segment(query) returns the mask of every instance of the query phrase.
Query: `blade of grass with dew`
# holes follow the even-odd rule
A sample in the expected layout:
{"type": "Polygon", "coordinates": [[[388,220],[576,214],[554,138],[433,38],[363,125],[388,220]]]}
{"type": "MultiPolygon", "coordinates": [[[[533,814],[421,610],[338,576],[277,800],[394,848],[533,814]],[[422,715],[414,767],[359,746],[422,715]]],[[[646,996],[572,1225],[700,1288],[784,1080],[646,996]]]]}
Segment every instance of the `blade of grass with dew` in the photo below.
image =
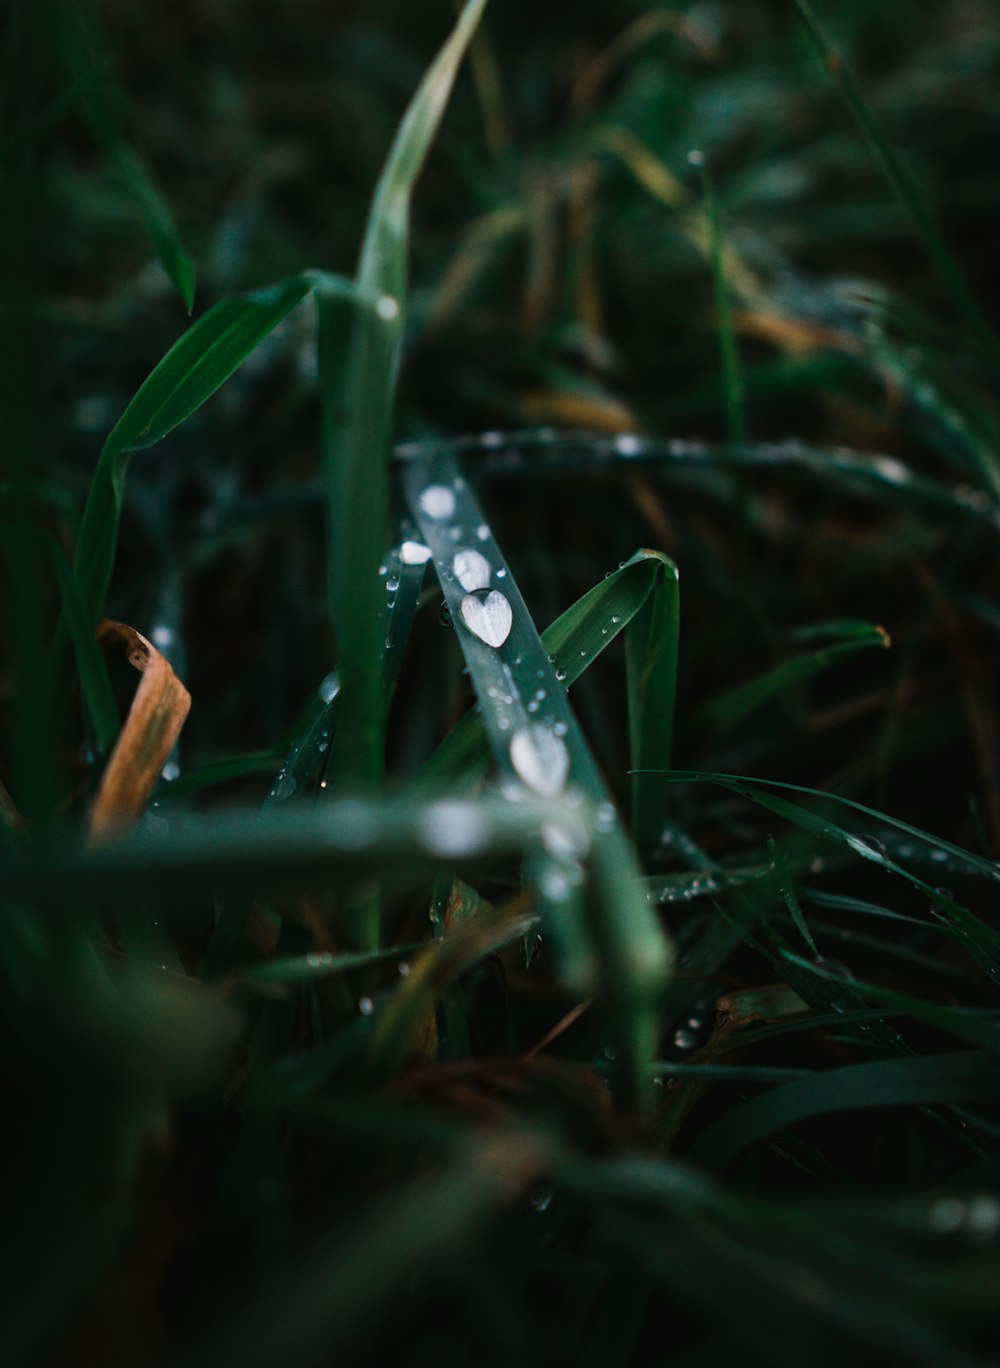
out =
{"type": "Polygon", "coordinates": [[[888,649],[891,643],[884,628],[866,623],[843,625],[846,639],[794,657],[739,685],[728,688],[707,701],[699,711],[700,719],[719,729],[739,723],[767,702],[821,674],[840,661],[867,649],[888,649]]]}
{"type": "Polygon", "coordinates": [[[697,474],[746,467],[752,469],[795,469],[825,484],[841,486],[854,495],[901,507],[912,506],[947,517],[998,522],[998,502],[984,491],[948,485],[918,473],[896,456],[847,448],[813,446],[794,439],[774,443],[713,444],[694,439],[656,439],[628,432],[612,437],[586,432],[561,432],[543,428],[401,444],[395,451],[399,460],[444,453],[473,458],[485,473],[507,477],[585,471],[606,467],[672,468],[697,474]]]}
{"type": "Polygon", "coordinates": [[[112,572],[127,468],[131,452],[157,443],[205,402],[297,305],[321,283],[324,290],[352,291],[351,284],[319,273],[305,272],[274,285],[215,304],[181,336],[160,361],[138,391],[105,441],[90,487],[77,536],[74,573],[85,607],[97,621],[112,572]]]}
{"type": "MultiPolygon", "coordinates": [[[[379,792],[384,770],[384,712],[382,696],[382,622],[377,568],[385,547],[387,514],[387,468],[394,397],[406,309],[410,204],[414,186],[441,122],[461,60],[485,8],[486,0],[468,0],[450,35],[426,73],[401,122],[373,198],[356,275],[359,296],[365,301],[357,308],[344,378],[331,373],[334,350],[329,342],[335,325],[332,301],[320,294],[320,375],[324,407],[323,443],[328,519],[328,587],[332,617],[339,644],[344,739],[337,782],[348,788],[379,792]]],[[[370,949],[378,945],[378,902],[367,907],[362,923],[351,929],[353,948],[370,949]]]]}
{"type": "Polygon", "coordinates": [[[1000,983],[1000,935],[950,896],[884,854],[862,835],[857,835],[808,809],[785,800],[759,786],[789,790],[852,808],[967,861],[971,867],[981,869],[995,879],[998,869],[990,862],[854,801],[836,795],[776,781],[694,771],[673,771],[666,777],[668,782],[709,782],[731,790],[794,824],[852,850],[856,854],[902,877],[927,896],[943,917],[956,928],[966,948],[994,981],[1000,983]]]}
{"type": "Polygon", "coordinates": [[[579,928],[581,947],[577,962],[595,967],[598,982],[573,985],[583,992],[597,991],[606,1003],[622,1064],[620,1080],[627,1105],[645,1108],[651,1101],[649,1067],[657,1041],[656,999],[664,985],[671,960],[670,945],[645,900],[634,855],[623,834],[602,779],[531,617],[475,499],[452,461],[442,458],[407,463],[403,484],[410,509],[430,549],[482,710],[481,714],[504,790],[519,801],[533,793],[548,800],[576,790],[596,806],[589,861],[593,885],[586,925],[579,928]]]}
{"type": "Polygon", "coordinates": [[[417,805],[408,799],[377,802],[345,800],[322,807],[278,808],[257,821],[250,812],[217,812],[210,823],[180,815],[168,831],[144,828],[93,847],[69,841],[45,853],[30,847],[0,853],[0,893],[11,898],[47,901],[72,882],[82,899],[105,896],[125,900],[137,893],[173,899],[211,887],[252,893],[303,887],[325,880],[342,887],[381,870],[418,884],[439,862],[450,860],[464,868],[487,858],[524,854],[545,822],[558,827],[573,844],[587,841],[586,816],[566,801],[529,799],[518,805],[487,796],[476,803],[444,800],[417,805]],[[469,833],[459,850],[453,827],[469,833]]]}
{"type": "Polygon", "coordinates": [[[194,261],[185,249],[170,207],[157,187],[149,169],[126,139],[122,128],[129,120],[122,93],[109,72],[106,60],[100,55],[81,10],[72,4],[62,7],[63,44],[75,91],[89,125],[137,206],[161,264],[189,314],[193,308],[196,274],[194,261]]]}
{"type": "MultiPolygon", "coordinates": [[[[643,692],[640,704],[650,701],[650,717],[642,707],[643,720],[652,722],[657,743],[662,743],[669,698],[673,690],[665,685],[671,668],[668,652],[671,622],[676,617],[677,575],[672,562],[660,553],[641,550],[586,593],[542,633],[542,643],[554,667],[556,679],[568,690],[621,632],[626,630],[650,599],[663,599],[666,606],[650,609],[650,624],[664,624],[660,655],[649,692],[643,692]]],[[[454,790],[455,785],[478,782],[488,765],[490,750],[479,709],[468,713],[445,738],[410,787],[415,794],[454,790]]],[[[642,635],[649,640],[649,626],[642,635]]]]}
{"type": "MultiPolygon", "coordinates": [[[[912,177],[890,142],[865,98],[851,69],[834,49],[809,0],[793,0],[824,67],[837,85],[851,114],[861,131],[888,184],[909,217],[933,267],[983,351],[995,378],[1000,373],[1000,348],[990,322],[970,286],[964,272],[942,236],[912,177]]],[[[982,471],[995,497],[1000,497],[1000,467],[995,460],[982,471]]]]}
{"type": "MultiPolygon", "coordinates": [[[[865,983],[855,979],[852,983],[852,991],[858,995],[887,1005],[918,1020],[934,1026],[971,1044],[982,1046],[1000,1056],[1000,1012],[979,1009],[955,1007],[926,1000],[879,985],[865,983]]],[[[790,955],[791,961],[816,972],[816,965],[790,955]]]]}
{"type": "MultiPolygon", "coordinates": [[[[660,756],[660,764],[667,768],[672,746],[676,704],[680,611],[679,576],[674,562],[661,555],[662,573],[656,581],[656,590],[651,592],[627,626],[625,640],[631,765],[634,771],[656,768],[653,756],[660,756]]],[[[641,857],[648,860],[658,845],[663,834],[668,796],[667,790],[637,772],[631,781],[632,835],[641,857]]]]}
{"type": "Polygon", "coordinates": [[[972,1050],[864,1062],[822,1072],[754,1097],[712,1124],[691,1149],[692,1157],[715,1167],[724,1167],[752,1144],[780,1130],[812,1117],[874,1108],[970,1102],[994,1102],[1000,1099],[1000,1070],[995,1054],[989,1050],[972,1050]]]}

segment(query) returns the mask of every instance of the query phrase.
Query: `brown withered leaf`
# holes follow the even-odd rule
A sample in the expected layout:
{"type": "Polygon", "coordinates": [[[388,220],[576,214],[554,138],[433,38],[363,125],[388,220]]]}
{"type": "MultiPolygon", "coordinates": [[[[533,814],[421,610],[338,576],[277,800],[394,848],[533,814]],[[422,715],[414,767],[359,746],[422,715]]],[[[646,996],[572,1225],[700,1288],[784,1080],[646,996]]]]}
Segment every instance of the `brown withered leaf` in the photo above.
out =
{"type": "Polygon", "coordinates": [[[105,769],[89,816],[89,836],[96,841],[134,825],[143,811],[159,775],[177,739],[191,706],[190,694],[160,652],[134,628],[105,618],[98,624],[97,638],[101,646],[117,642],[124,644],[128,660],[142,675],[127,717],[105,769]]]}

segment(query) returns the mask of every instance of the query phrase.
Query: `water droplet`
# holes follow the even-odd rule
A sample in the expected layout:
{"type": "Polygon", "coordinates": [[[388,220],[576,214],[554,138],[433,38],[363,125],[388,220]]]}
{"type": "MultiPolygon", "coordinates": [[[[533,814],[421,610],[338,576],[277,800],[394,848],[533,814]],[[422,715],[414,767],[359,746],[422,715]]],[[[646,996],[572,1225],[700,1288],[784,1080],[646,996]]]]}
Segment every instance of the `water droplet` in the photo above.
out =
{"type": "Polygon", "coordinates": [[[403,542],[400,551],[400,558],[403,564],[410,565],[423,565],[431,558],[431,549],[421,542],[407,540],[403,542]]]}
{"type": "Polygon", "coordinates": [[[608,1044],[604,1048],[603,1052],[606,1059],[610,1061],[615,1061],[617,1058],[617,1051],[613,1045],[608,1044]]]}
{"type": "Polygon", "coordinates": [[[617,625],[621,620],[620,615],[614,613],[611,620],[613,625],[617,625]]]}
{"type": "Polygon", "coordinates": [[[700,149],[694,148],[687,153],[687,160],[690,166],[699,167],[704,164],[704,157],[703,153],[700,149]]]}
{"type": "Polygon", "coordinates": [[[409,962],[404,960],[399,963],[397,967],[398,972],[401,977],[408,977],[411,971],[411,966],[409,962]]]}
{"type": "Polygon", "coordinates": [[[488,588],[491,576],[491,567],[489,561],[478,551],[466,549],[456,553],[452,565],[453,571],[462,588],[469,592],[488,588]]]}
{"type": "Polygon", "coordinates": [[[606,832],[612,829],[616,815],[614,806],[609,802],[604,802],[599,805],[595,813],[594,822],[595,829],[600,832],[606,832]]]}
{"type": "Polygon", "coordinates": [[[643,446],[641,439],[633,434],[621,434],[614,439],[614,446],[617,454],[623,457],[635,457],[641,453],[643,446]]]}
{"type": "Polygon", "coordinates": [[[358,1001],[358,1010],[361,1015],[365,1016],[369,1016],[373,1013],[374,1005],[372,998],[368,996],[362,996],[358,1001]]]}
{"type": "Polygon", "coordinates": [[[432,804],[420,817],[418,823],[419,834],[425,847],[431,854],[444,858],[468,857],[477,853],[482,847],[486,835],[481,814],[474,804],[458,801],[448,800],[432,804]]]}
{"type": "Polygon", "coordinates": [[[543,797],[555,797],[564,787],[569,773],[570,757],[564,742],[549,729],[537,724],[517,731],[510,741],[510,758],[515,771],[528,788],[543,797]]]}
{"type": "Polygon", "coordinates": [[[505,578],[507,573],[506,569],[502,566],[496,570],[496,577],[499,579],[505,578]]]}
{"type": "Polygon", "coordinates": [[[891,457],[879,457],[873,461],[873,468],[883,479],[896,484],[903,484],[910,481],[910,473],[903,463],[891,457]]]}
{"type": "Polygon", "coordinates": [[[391,321],[398,317],[400,311],[398,301],[394,298],[388,295],[383,295],[378,300],[376,306],[376,312],[380,318],[386,321],[391,321]]]}
{"type": "Polygon", "coordinates": [[[564,722],[558,721],[553,725],[553,732],[556,737],[564,737],[567,733],[567,726],[564,722]]]}
{"type": "Polygon", "coordinates": [[[561,683],[565,682],[567,678],[567,674],[565,670],[556,669],[555,674],[556,680],[561,683]]]}
{"type": "Polygon", "coordinates": [[[317,690],[318,696],[324,704],[330,704],[336,696],[339,690],[339,677],[335,671],[324,678],[317,690]]]}
{"type": "Polygon", "coordinates": [[[157,624],[152,630],[150,637],[151,643],[161,651],[167,651],[175,642],[175,631],[166,624],[157,624]]]}
{"type": "Polygon", "coordinates": [[[973,1197],[969,1203],[965,1224],[970,1237],[977,1242],[985,1242],[991,1240],[1000,1230],[1000,1204],[995,1197],[988,1195],[973,1197]]]}
{"type": "Polygon", "coordinates": [[[533,1193],[529,1200],[532,1208],[537,1214],[544,1214],[550,1206],[553,1198],[554,1192],[552,1188],[540,1189],[533,1193]]]}
{"type": "Polygon", "coordinates": [[[431,518],[437,520],[448,518],[454,513],[456,504],[453,491],[447,486],[438,484],[430,486],[423,490],[419,497],[419,506],[424,513],[431,518]]]}
{"type": "Polygon", "coordinates": [[[848,839],[851,846],[862,853],[869,851],[881,856],[887,856],[887,849],[884,843],[874,836],[860,834],[855,836],[849,836],[848,839]]]}
{"type": "Polygon", "coordinates": [[[482,523],[476,528],[476,535],[479,540],[484,541],[488,539],[490,534],[488,524],[482,523]]]}
{"type": "Polygon", "coordinates": [[[506,598],[495,589],[482,597],[473,593],[467,594],[461,604],[461,616],[468,629],[480,639],[493,648],[498,648],[508,639],[512,626],[512,610],[506,598]]]}
{"type": "Polygon", "coordinates": [[[539,878],[538,883],[539,891],[546,900],[551,903],[560,903],[566,901],[570,892],[570,884],[564,872],[556,866],[546,866],[539,878]]]}
{"type": "Polygon", "coordinates": [[[276,800],[283,800],[293,796],[297,787],[296,777],[285,769],[281,769],[269,793],[269,797],[276,800]]]}
{"type": "Polygon", "coordinates": [[[692,1050],[695,1046],[697,1042],[696,1037],[693,1032],[685,1028],[681,1028],[674,1032],[673,1041],[674,1048],[678,1051],[684,1052],[692,1050]]]}
{"type": "Polygon", "coordinates": [[[542,844],[548,853],[561,860],[579,859],[586,855],[589,843],[582,833],[576,833],[554,822],[546,822],[542,828],[542,844]]]}
{"type": "Polygon", "coordinates": [[[161,771],[161,776],[164,781],[171,782],[179,778],[181,772],[179,764],[174,760],[168,760],[161,771]]]}

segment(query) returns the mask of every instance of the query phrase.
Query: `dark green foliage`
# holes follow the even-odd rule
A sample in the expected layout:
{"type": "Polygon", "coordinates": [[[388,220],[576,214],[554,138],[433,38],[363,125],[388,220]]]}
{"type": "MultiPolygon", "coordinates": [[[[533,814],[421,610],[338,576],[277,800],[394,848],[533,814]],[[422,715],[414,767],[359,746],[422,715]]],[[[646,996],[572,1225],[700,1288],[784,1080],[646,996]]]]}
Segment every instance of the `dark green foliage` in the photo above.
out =
{"type": "Polygon", "coordinates": [[[0,18],[0,911],[0,1059],[8,1150],[0,1361],[28,1365],[611,1365],[983,1365],[995,1356],[1000,1245],[1000,652],[997,270],[1000,25],[990,5],[582,3],[567,11],[509,0],[372,4],[11,0],[0,18]],[[97,842],[88,815],[137,681],[93,636],[100,616],[130,624],[166,656],[194,699],[180,742],[135,829],[97,842]]]}

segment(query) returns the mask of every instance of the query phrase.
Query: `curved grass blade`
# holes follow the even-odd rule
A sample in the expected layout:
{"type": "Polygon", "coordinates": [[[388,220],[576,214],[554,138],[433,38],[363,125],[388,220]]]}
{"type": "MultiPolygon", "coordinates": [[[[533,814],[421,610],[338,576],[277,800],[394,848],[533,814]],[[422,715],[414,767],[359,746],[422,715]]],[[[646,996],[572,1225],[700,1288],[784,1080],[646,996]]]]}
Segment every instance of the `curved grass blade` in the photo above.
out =
{"type": "Polygon", "coordinates": [[[767,790],[775,788],[794,791],[835,804],[842,804],[966,861],[970,868],[986,874],[995,881],[1000,875],[997,866],[954,845],[847,798],[772,780],[746,779],[735,776],[692,771],[674,771],[665,777],[668,782],[709,782],[731,790],[800,827],[844,847],[902,877],[927,896],[935,912],[955,928],[968,951],[995,982],[1000,983],[1000,935],[943,889],[936,887],[896,862],[870,837],[852,832],[806,808],[788,801],[767,790]]]}
{"type": "Polygon", "coordinates": [[[356,276],[358,293],[365,302],[357,309],[344,379],[332,373],[330,338],[334,324],[331,301],[320,294],[320,371],[324,402],[323,441],[328,519],[328,579],[332,616],[340,647],[340,668],[344,694],[340,783],[350,788],[379,792],[384,775],[384,711],[382,697],[382,631],[376,570],[386,542],[387,468],[395,386],[404,325],[409,247],[409,212],[413,189],[444,113],[461,60],[485,8],[486,0],[468,0],[450,35],[426,73],[402,120],[374,195],[356,276]]]}
{"type": "Polygon", "coordinates": [[[275,285],[216,304],[181,336],[144,382],[105,442],[89,491],[77,538],[74,573],[85,607],[95,620],[100,613],[113,565],[129,453],[158,442],[206,401],[290,312],[314,289],[318,276],[306,272],[275,285]]]}
{"type": "Polygon", "coordinates": [[[884,628],[866,623],[839,624],[846,639],[787,660],[744,683],[725,690],[709,700],[700,710],[701,719],[718,728],[736,725],[769,701],[817,676],[839,662],[863,650],[875,648],[888,649],[891,643],[884,628]]]}
{"type": "Polygon", "coordinates": [[[753,1143],[798,1122],[820,1115],[875,1108],[983,1101],[994,1102],[1000,1098],[1000,1067],[994,1053],[986,1049],[861,1062],[778,1087],[746,1102],[709,1127],[691,1149],[693,1159],[722,1168],[753,1143]]]}
{"type": "Polygon", "coordinates": [[[193,307],[196,274],[194,261],[186,251],[170,208],[157,186],[150,170],[126,140],[123,129],[129,121],[123,96],[100,55],[80,9],[73,5],[62,6],[64,47],[72,74],[74,87],[89,125],[137,206],[166,275],[174,286],[189,314],[193,307]]]}
{"type": "MultiPolygon", "coordinates": [[[[645,900],[634,857],[616,819],[615,810],[547,652],[470,489],[449,458],[410,462],[404,470],[404,489],[411,512],[431,553],[480,703],[483,722],[504,790],[518,803],[533,793],[547,800],[577,793],[594,805],[595,817],[589,855],[593,887],[586,924],[579,927],[574,962],[596,977],[573,985],[585,995],[596,993],[607,1005],[622,1065],[621,1080],[627,1104],[640,1108],[652,1102],[649,1069],[657,1039],[656,999],[664,984],[671,959],[670,946],[645,900]]],[[[559,928],[564,944],[569,927],[559,928]]]]}
{"type": "Polygon", "coordinates": [[[696,473],[723,470],[792,468],[824,483],[838,484],[853,495],[896,506],[915,506],[946,517],[986,519],[996,526],[1000,520],[1000,499],[962,485],[952,487],[918,473],[896,456],[841,447],[823,448],[792,439],[778,443],[712,444],[698,440],[650,438],[640,434],[621,433],[613,437],[543,428],[401,444],[395,451],[400,460],[445,453],[473,458],[485,473],[521,476],[570,472],[604,467],[671,468],[696,473]]]}

